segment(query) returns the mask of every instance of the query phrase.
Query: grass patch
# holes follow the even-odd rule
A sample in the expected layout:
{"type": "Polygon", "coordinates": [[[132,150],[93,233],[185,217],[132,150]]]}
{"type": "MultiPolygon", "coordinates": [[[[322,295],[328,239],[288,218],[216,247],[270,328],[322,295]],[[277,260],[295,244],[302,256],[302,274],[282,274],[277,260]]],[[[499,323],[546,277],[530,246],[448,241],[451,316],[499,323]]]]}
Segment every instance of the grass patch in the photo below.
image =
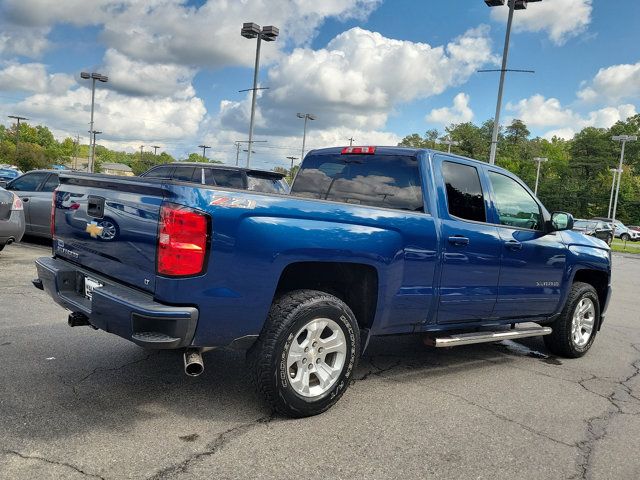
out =
{"type": "Polygon", "coordinates": [[[631,253],[640,254],[640,242],[633,242],[629,241],[625,243],[625,242],[616,238],[611,246],[611,249],[616,252],[627,253],[631,253]]]}

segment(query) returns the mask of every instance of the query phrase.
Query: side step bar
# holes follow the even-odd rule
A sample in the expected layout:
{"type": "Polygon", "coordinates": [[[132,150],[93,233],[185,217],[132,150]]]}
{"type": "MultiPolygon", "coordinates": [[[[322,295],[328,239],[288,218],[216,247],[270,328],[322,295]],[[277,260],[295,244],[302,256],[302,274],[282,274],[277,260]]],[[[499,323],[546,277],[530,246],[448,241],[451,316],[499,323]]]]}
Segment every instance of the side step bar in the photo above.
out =
{"type": "Polygon", "coordinates": [[[547,335],[553,332],[550,327],[533,327],[531,328],[524,328],[507,330],[474,332],[449,335],[438,337],[424,337],[424,344],[438,348],[458,346],[494,342],[504,340],[510,340],[530,337],[547,335]]]}

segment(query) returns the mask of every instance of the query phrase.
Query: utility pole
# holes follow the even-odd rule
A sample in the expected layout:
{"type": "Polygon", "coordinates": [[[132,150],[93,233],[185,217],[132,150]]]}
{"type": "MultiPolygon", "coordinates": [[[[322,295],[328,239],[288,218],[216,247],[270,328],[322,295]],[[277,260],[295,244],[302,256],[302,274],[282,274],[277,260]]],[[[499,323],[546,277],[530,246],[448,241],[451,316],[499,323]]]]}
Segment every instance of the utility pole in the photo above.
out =
{"type": "Polygon", "coordinates": [[[616,174],[621,172],[619,172],[617,168],[613,168],[609,170],[612,172],[613,181],[612,179],[612,185],[609,204],[607,216],[607,218],[611,218],[611,214],[613,202],[613,197],[615,188],[616,178],[616,174]]]}
{"type": "Polygon", "coordinates": [[[157,155],[157,149],[161,148],[160,146],[154,145],[150,147],[154,149],[154,155],[157,155]]]}
{"type": "Polygon", "coordinates": [[[613,206],[612,221],[612,225],[614,232],[615,237],[615,223],[617,211],[617,206],[622,174],[624,169],[622,169],[624,160],[625,148],[627,142],[637,141],[637,136],[625,135],[620,135],[618,136],[613,136],[612,140],[621,142],[621,153],[618,170],[619,171],[618,176],[614,202],[613,206]]]}
{"type": "Polygon", "coordinates": [[[74,164],[74,169],[78,170],[77,169],[77,151],[79,144],[80,138],[79,133],[76,137],[76,140],[74,140],[73,158],[74,164]]]}
{"type": "Polygon", "coordinates": [[[203,149],[203,153],[202,155],[205,162],[207,161],[206,154],[206,150],[211,148],[212,147],[203,144],[198,147],[203,149]]]}
{"type": "Polygon", "coordinates": [[[258,141],[252,140],[242,140],[238,141],[233,142],[236,146],[237,151],[236,154],[236,166],[240,165],[239,164],[239,157],[241,149],[241,145],[242,143],[246,143],[248,144],[247,149],[242,149],[243,152],[248,152],[248,150],[251,150],[250,154],[251,153],[256,153],[252,149],[252,145],[256,143],[267,143],[267,141],[265,140],[258,141]]]}
{"type": "Polygon", "coordinates": [[[291,161],[291,166],[290,173],[292,172],[294,164],[294,160],[295,160],[299,157],[291,156],[290,156],[285,157],[291,161]]]}
{"type": "Polygon", "coordinates": [[[534,160],[533,161],[537,162],[537,170],[536,181],[535,185],[534,194],[537,196],[540,173],[541,165],[544,161],[545,162],[549,160],[546,158],[540,157],[536,157],[532,159],[534,160]]]}
{"type": "Polygon", "coordinates": [[[16,133],[16,139],[15,158],[14,160],[16,164],[17,166],[18,154],[18,148],[20,137],[20,122],[23,120],[29,120],[28,118],[14,115],[9,115],[8,118],[10,118],[15,119],[17,124],[16,133]]]}
{"type": "Polygon", "coordinates": [[[356,140],[352,137],[351,137],[346,140],[349,140],[350,144],[348,145],[352,146],[354,141],[356,140]]]}

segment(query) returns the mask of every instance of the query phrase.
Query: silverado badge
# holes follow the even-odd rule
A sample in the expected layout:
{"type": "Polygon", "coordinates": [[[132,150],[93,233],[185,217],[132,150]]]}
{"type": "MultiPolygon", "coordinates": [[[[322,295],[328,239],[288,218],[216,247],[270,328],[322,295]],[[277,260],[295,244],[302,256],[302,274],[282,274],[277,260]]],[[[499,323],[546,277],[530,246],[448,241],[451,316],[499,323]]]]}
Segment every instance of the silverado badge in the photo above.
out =
{"type": "Polygon", "coordinates": [[[101,235],[103,231],[103,227],[98,225],[95,221],[92,222],[87,224],[85,231],[90,234],[91,238],[96,238],[100,235],[101,235]]]}

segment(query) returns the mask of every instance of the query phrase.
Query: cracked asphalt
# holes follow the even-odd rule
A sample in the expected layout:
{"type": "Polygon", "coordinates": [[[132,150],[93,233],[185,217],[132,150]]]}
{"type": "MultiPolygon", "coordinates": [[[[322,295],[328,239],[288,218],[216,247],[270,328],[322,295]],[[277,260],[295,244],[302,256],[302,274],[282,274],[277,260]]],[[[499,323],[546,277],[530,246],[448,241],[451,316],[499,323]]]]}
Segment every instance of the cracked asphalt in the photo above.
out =
{"type": "Polygon", "coordinates": [[[149,352],[114,336],[84,327],[71,329],[66,324],[67,313],[30,285],[35,273],[33,259],[49,253],[43,245],[23,244],[9,247],[0,254],[0,479],[163,479],[288,478],[631,479],[640,479],[640,325],[639,295],[640,258],[614,254],[614,295],[605,324],[588,356],[572,361],[549,356],[540,339],[437,350],[424,347],[417,337],[396,337],[373,340],[346,395],[331,411],[313,418],[293,421],[273,414],[259,400],[244,372],[243,354],[229,350],[205,353],[205,374],[196,378],[185,377],[179,352],[149,352]]]}

